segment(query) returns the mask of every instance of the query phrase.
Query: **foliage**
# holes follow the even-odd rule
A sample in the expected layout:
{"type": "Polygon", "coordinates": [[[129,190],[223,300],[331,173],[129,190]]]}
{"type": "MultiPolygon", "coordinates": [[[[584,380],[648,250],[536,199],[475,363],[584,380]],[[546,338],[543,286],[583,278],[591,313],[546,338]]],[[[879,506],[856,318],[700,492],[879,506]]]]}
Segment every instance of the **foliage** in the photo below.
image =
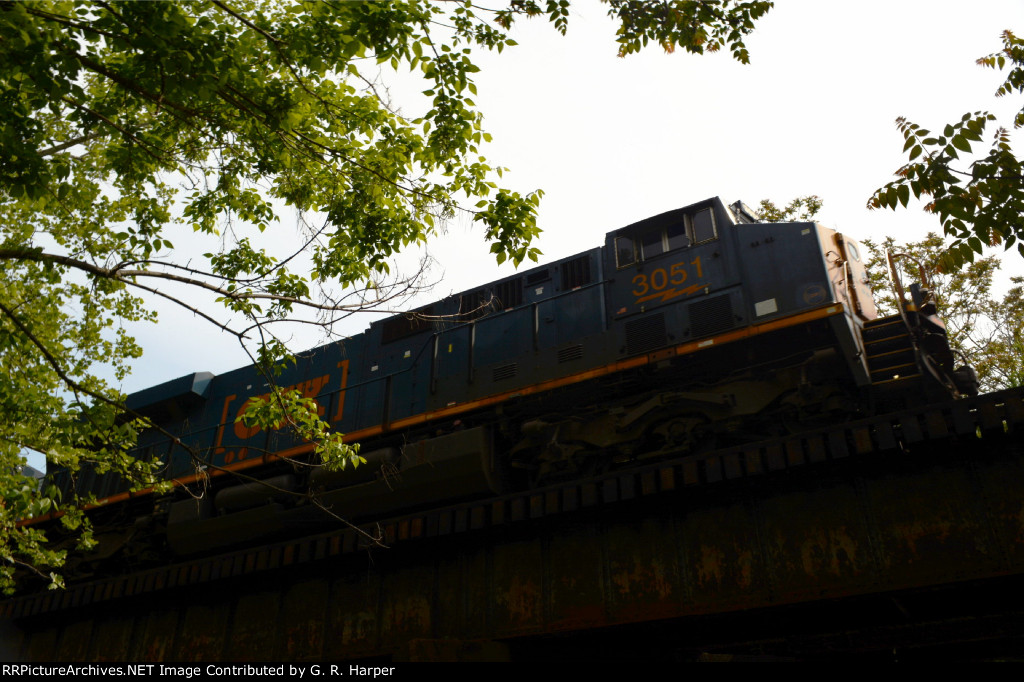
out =
{"type": "MultiPolygon", "coordinates": [[[[735,58],[742,63],[749,63],[749,55],[742,38],[754,28],[754,22],[770,10],[774,3],[762,1],[718,2],[688,0],[662,3],[640,2],[633,0],[605,0],[609,6],[608,13],[621,21],[618,33],[619,57],[634,53],[646,47],[649,41],[655,41],[667,52],[673,52],[677,45],[692,53],[715,52],[727,45],[735,58]]],[[[561,0],[560,5],[568,6],[567,0],[561,0]]]]}
{"type": "Polygon", "coordinates": [[[810,221],[821,209],[823,202],[817,195],[810,195],[803,197],[797,197],[783,208],[779,208],[775,203],[767,199],[762,200],[759,205],[759,212],[761,220],[767,222],[783,222],[810,221]]]}
{"type": "MultiPolygon", "coordinates": [[[[137,462],[127,455],[136,433],[148,424],[124,412],[123,397],[101,375],[121,380],[141,351],[120,325],[126,321],[153,320],[153,300],[164,298],[224,330],[244,345],[269,378],[288,355],[272,324],[294,318],[328,325],[337,317],[385,303],[404,288],[389,276],[389,259],[404,247],[427,240],[460,211],[476,220],[498,261],[536,259],[538,192],[523,195],[496,184],[502,169],[489,163],[479,151],[488,138],[475,105],[473,49],[498,50],[514,45],[507,32],[522,17],[541,15],[566,32],[569,2],[514,0],[491,11],[466,2],[269,2],[261,0],[144,3],[71,1],[0,3],[0,370],[0,403],[7,418],[0,425],[0,476],[5,498],[0,510],[0,588],[10,591],[14,565],[46,573],[62,559],[44,548],[39,532],[15,522],[23,517],[58,509],[69,528],[83,524],[74,500],[60,500],[21,477],[22,453],[32,450],[74,473],[84,465],[130,477],[136,486],[151,486],[159,477],[160,462],[137,462]],[[386,98],[377,77],[402,68],[423,79],[425,111],[416,118],[403,116],[386,98]],[[194,233],[214,246],[203,256],[177,251],[173,245],[195,239],[194,233]],[[298,233],[279,236],[273,251],[260,239],[281,234],[286,217],[298,214],[298,233]],[[204,295],[224,305],[214,313],[204,295]]],[[[619,52],[628,55],[649,42],[697,53],[728,47],[737,60],[748,61],[743,39],[771,2],[608,0],[608,12],[620,20],[619,52]]],[[[337,466],[358,462],[358,452],[330,433],[301,398],[278,390],[244,418],[269,427],[289,423],[322,445],[323,456],[337,466]]]]}
{"type": "Polygon", "coordinates": [[[891,236],[881,245],[864,240],[871,256],[867,266],[880,315],[895,314],[898,310],[896,299],[889,282],[885,251],[904,255],[897,260],[905,284],[918,280],[922,269],[937,298],[940,317],[946,322],[951,348],[978,372],[983,392],[1024,385],[1024,277],[1012,277],[1014,285],[1001,299],[993,298],[993,278],[1000,265],[999,258],[991,255],[975,260],[963,268],[949,271],[942,267],[945,256],[943,238],[931,232],[923,241],[897,245],[891,236]]]}
{"type": "MultiPolygon", "coordinates": [[[[607,14],[619,21],[618,40],[620,57],[639,52],[652,41],[671,54],[678,47],[692,53],[716,52],[727,45],[735,60],[749,64],[749,54],[743,41],[744,37],[754,29],[755,21],[764,16],[775,4],[770,0],[602,0],[608,7],[607,14]]],[[[510,29],[517,15],[532,17],[544,15],[564,35],[567,30],[571,0],[545,0],[543,8],[537,0],[511,0],[509,7],[496,13],[495,24],[506,30],[510,29]]]]}
{"type": "Polygon", "coordinates": [[[238,420],[248,427],[258,426],[263,429],[270,430],[289,428],[295,431],[302,438],[316,444],[315,452],[329,469],[344,470],[350,462],[354,467],[365,463],[365,459],[358,455],[359,444],[349,445],[344,443],[342,434],[330,431],[329,426],[318,415],[319,407],[314,399],[306,397],[297,388],[277,392],[265,397],[251,399],[247,408],[238,420]]]}
{"type": "MultiPolygon", "coordinates": [[[[907,206],[911,195],[931,197],[925,208],[939,216],[945,235],[951,238],[948,267],[958,267],[971,262],[988,246],[1002,245],[1009,250],[1016,243],[1020,254],[1024,256],[1024,167],[1012,150],[1008,131],[1002,127],[997,130],[987,154],[971,162],[967,171],[954,166],[966,160],[960,155],[971,154],[975,143],[981,142],[987,124],[996,120],[992,114],[980,111],[964,114],[960,121],[946,125],[938,135],[901,117],[896,122],[905,140],[904,152],[908,153],[908,162],[897,171],[897,178],[875,192],[867,205],[872,208],[907,206]]],[[[1007,78],[997,91],[996,96],[1024,93],[1024,41],[1007,30],[1003,35],[1003,50],[977,60],[980,65],[1001,70],[1009,66],[1007,78]]],[[[1014,125],[1018,128],[1024,126],[1024,107],[1015,116],[1014,125]]]]}

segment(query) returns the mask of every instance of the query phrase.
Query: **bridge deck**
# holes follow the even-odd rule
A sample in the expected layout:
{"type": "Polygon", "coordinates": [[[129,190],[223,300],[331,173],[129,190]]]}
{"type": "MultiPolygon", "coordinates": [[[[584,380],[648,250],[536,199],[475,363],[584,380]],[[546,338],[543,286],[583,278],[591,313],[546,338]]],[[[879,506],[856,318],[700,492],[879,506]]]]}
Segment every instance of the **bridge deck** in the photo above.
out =
{"type": "Polygon", "coordinates": [[[1024,390],[1014,390],[912,412],[874,418],[800,436],[692,457],[585,482],[387,520],[379,526],[389,548],[367,549],[352,529],[227,554],[0,602],[0,639],[9,642],[3,657],[39,660],[307,660],[382,657],[402,659],[539,657],[556,650],[597,657],[651,648],[679,657],[752,655],[807,656],[890,651],[893,647],[993,645],[1021,652],[1019,586],[1024,578],[1024,390]]]}

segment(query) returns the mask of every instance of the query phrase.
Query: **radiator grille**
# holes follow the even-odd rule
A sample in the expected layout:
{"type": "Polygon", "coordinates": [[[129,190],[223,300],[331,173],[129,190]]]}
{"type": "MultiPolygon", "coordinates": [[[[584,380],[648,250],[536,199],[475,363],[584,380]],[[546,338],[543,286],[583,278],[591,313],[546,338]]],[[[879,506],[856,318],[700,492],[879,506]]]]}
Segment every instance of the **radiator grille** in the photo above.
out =
{"type": "Polygon", "coordinates": [[[491,302],[491,297],[484,288],[462,295],[460,302],[459,322],[466,322],[481,318],[489,313],[492,309],[491,302]]]}
{"type": "Polygon", "coordinates": [[[592,283],[592,277],[589,256],[584,255],[562,264],[561,281],[562,290],[569,290],[577,287],[586,285],[592,283]]]}
{"type": "Polygon", "coordinates": [[[707,299],[690,304],[688,309],[692,336],[699,337],[711,335],[731,328],[735,325],[730,295],[723,295],[713,298],[707,299]]]}
{"type": "Polygon", "coordinates": [[[497,300],[497,307],[500,309],[506,309],[516,307],[522,304],[523,293],[522,278],[515,278],[515,279],[499,283],[494,286],[492,291],[494,296],[497,300]]]}
{"type": "Polygon", "coordinates": [[[551,279],[551,275],[549,269],[544,269],[527,276],[526,279],[526,284],[528,288],[542,282],[547,281],[551,279]]]}
{"type": "Polygon", "coordinates": [[[634,354],[646,352],[667,345],[667,338],[664,315],[659,313],[644,318],[628,322],[625,324],[627,354],[634,354]]]}
{"type": "Polygon", "coordinates": [[[429,317],[434,314],[432,306],[426,306],[406,315],[400,315],[384,321],[382,325],[382,344],[386,344],[394,341],[412,336],[424,331],[431,330],[432,326],[429,317]]]}

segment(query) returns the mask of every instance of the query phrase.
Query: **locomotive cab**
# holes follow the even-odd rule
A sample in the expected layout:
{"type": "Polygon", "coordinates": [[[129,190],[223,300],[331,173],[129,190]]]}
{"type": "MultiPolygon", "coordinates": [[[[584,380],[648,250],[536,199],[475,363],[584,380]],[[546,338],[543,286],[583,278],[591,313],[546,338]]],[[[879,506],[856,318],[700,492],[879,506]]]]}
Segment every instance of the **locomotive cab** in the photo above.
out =
{"type": "Polygon", "coordinates": [[[608,234],[605,245],[610,331],[620,357],[644,361],[651,378],[646,399],[664,407],[646,411],[644,418],[649,424],[637,450],[683,452],[769,437],[783,430],[803,429],[841,413],[856,413],[860,387],[871,384],[859,328],[876,314],[858,244],[816,223],[752,223],[744,210],[737,217],[716,197],[639,222],[608,234]]]}
{"type": "Polygon", "coordinates": [[[829,323],[848,360],[849,369],[858,385],[870,383],[859,338],[860,325],[877,316],[861,254],[860,244],[816,223],[739,223],[717,197],[633,224],[609,234],[606,241],[605,269],[616,274],[609,278],[609,318],[621,322],[621,353],[627,356],[724,334],[734,339],[737,330],[749,329],[748,337],[784,327],[792,316],[818,310],[818,317],[841,317],[829,323]]]}

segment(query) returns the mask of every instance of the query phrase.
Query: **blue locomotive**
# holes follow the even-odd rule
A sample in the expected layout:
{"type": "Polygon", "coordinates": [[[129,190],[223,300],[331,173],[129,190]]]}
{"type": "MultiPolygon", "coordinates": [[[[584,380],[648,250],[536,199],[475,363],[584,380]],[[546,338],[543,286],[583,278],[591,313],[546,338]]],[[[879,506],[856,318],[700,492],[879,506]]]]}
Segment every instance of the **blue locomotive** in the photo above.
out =
{"type": "MultiPolygon", "coordinates": [[[[177,437],[151,431],[140,436],[136,455],[166,462],[166,474],[184,490],[215,472],[243,472],[247,478],[217,474],[199,499],[183,494],[154,504],[150,520],[162,526],[174,552],[200,552],[259,537],[299,532],[323,522],[322,507],[352,521],[427,504],[492,494],[591,475],[637,461],[674,456],[768,438],[868,412],[908,397],[942,399],[972,388],[954,370],[944,332],[925,291],[916,285],[902,315],[878,320],[859,243],[816,223],[758,223],[740,203],[728,208],[715,197],[608,233],[603,246],[440,300],[410,313],[375,322],[362,334],[306,352],[276,382],[317,400],[322,418],[361,446],[367,462],[353,471],[327,472],[307,461],[313,447],[284,430],[269,432],[244,426],[237,418],[249,399],[269,392],[268,380],[250,366],[217,376],[200,372],[130,395],[127,405],[177,437]]],[[[83,475],[76,484],[113,504],[127,498],[116,479],[83,475]]]]}

